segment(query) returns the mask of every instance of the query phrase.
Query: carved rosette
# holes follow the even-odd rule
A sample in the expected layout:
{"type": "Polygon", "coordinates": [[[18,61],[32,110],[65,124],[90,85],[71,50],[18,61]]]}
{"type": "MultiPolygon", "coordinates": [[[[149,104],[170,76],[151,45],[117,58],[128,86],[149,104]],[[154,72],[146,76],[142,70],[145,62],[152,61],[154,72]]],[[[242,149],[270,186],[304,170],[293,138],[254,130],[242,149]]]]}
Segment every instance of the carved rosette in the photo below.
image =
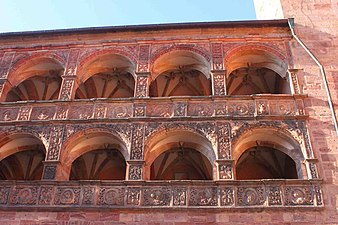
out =
{"type": "Polygon", "coordinates": [[[123,188],[118,188],[104,187],[100,187],[100,189],[98,199],[98,205],[105,205],[116,206],[120,206],[124,205],[124,197],[125,189],[123,188]]]}
{"type": "Polygon", "coordinates": [[[54,204],[57,205],[78,205],[80,204],[81,192],[81,188],[79,187],[58,187],[55,194],[54,204]]]}
{"type": "Polygon", "coordinates": [[[14,187],[14,189],[11,193],[9,200],[10,204],[15,205],[35,205],[38,199],[38,191],[39,187],[37,186],[34,186],[30,187],[14,187]]]}
{"type": "Polygon", "coordinates": [[[164,187],[149,187],[144,189],[143,202],[144,205],[147,206],[169,206],[170,204],[171,196],[171,192],[170,188],[164,187]]]}
{"type": "Polygon", "coordinates": [[[314,192],[312,186],[298,186],[300,187],[295,186],[285,187],[285,205],[313,205],[314,196],[314,192]]]}
{"type": "Polygon", "coordinates": [[[234,189],[231,187],[221,187],[220,190],[220,202],[221,206],[233,206],[235,202],[234,195],[234,189]]]}
{"type": "Polygon", "coordinates": [[[258,186],[254,186],[256,187],[239,187],[237,190],[237,204],[240,206],[252,206],[263,205],[265,201],[265,194],[264,187],[258,186]]]}
{"type": "Polygon", "coordinates": [[[201,187],[191,188],[190,190],[190,194],[189,205],[192,206],[217,206],[217,188],[215,187],[204,187],[206,188],[201,187]]]}

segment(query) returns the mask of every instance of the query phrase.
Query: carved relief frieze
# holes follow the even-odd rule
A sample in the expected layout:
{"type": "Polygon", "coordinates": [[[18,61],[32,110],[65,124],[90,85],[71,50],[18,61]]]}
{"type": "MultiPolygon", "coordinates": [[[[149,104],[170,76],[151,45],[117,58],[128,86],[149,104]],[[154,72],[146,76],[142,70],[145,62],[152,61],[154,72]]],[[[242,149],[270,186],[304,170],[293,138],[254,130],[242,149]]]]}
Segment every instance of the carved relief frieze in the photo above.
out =
{"type": "Polygon", "coordinates": [[[83,192],[82,205],[94,205],[95,203],[96,194],[96,190],[95,186],[86,186],[84,187],[83,188],[83,192]]]}
{"type": "Polygon", "coordinates": [[[31,110],[32,112],[32,107],[26,106],[28,107],[24,106],[26,107],[20,107],[18,118],[18,120],[25,121],[30,120],[31,110]]]}
{"type": "Polygon", "coordinates": [[[55,194],[54,204],[57,205],[80,205],[81,191],[80,187],[57,187],[55,194]]]}
{"type": "Polygon", "coordinates": [[[178,102],[174,103],[174,116],[177,117],[183,117],[187,115],[187,103],[185,102],[178,102]]]}
{"type": "Polygon", "coordinates": [[[126,199],[127,205],[134,206],[139,206],[141,203],[141,189],[138,187],[129,187],[127,190],[127,201],[126,199]]]}
{"type": "Polygon", "coordinates": [[[55,119],[58,120],[62,120],[67,119],[68,113],[69,108],[68,105],[62,104],[60,105],[58,105],[56,110],[55,119]]]}
{"type": "Polygon", "coordinates": [[[9,199],[9,203],[12,205],[35,205],[38,199],[38,191],[39,187],[37,186],[27,186],[29,187],[21,186],[16,186],[12,191],[10,196],[9,199]]]}
{"type": "Polygon", "coordinates": [[[296,111],[295,106],[295,102],[292,100],[293,101],[281,100],[276,101],[270,100],[269,103],[270,114],[273,115],[295,115],[296,111]]]}
{"type": "Polygon", "coordinates": [[[100,187],[98,199],[98,205],[103,205],[122,206],[124,203],[124,197],[125,189],[123,188],[118,188],[104,187],[100,187]]]}
{"type": "Polygon", "coordinates": [[[170,205],[171,195],[171,191],[169,188],[163,187],[148,187],[150,188],[146,188],[142,191],[144,192],[143,197],[143,204],[146,206],[168,206],[170,205]]]}
{"type": "Polygon", "coordinates": [[[10,187],[8,186],[1,186],[0,189],[0,205],[6,205],[8,203],[8,199],[10,194],[10,187]]]}
{"type": "Polygon", "coordinates": [[[69,113],[68,114],[68,118],[73,119],[81,119],[85,120],[90,119],[93,117],[93,105],[91,104],[92,105],[86,104],[88,105],[84,104],[82,105],[78,105],[70,107],[69,113]]]}
{"type": "Polygon", "coordinates": [[[146,115],[146,104],[144,103],[135,103],[134,106],[134,117],[145,117],[146,115]]]}
{"type": "Polygon", "coordinates": [[[207,187],[203,188],[202,187],[198,188],[190,188],[190,193],[189,205],[192,206],[216,206],[218,201],[217,200],[217,188],[215,187],[207,187]]]}
{"type": "Polygon", "coordinates": [[[208,117],[212,115],[213,111],[211,102],[189,102],[188,107],[188,116],[193,116],[204,117],[208,116],[208,117]]]}
{"type": "Polygon", "coordinates": [[[54,187],[52,186],[41,186],[40,189],[38,203],[40,205],[51,205],[54,195],[54,187]]]}
{"type": "Polygon", "coordinates": [[[157,103],[152,104],[148,104],[147,107],[147,111],[146,113],[148,117],[171,117],[173,112],[173,105],[170,103],[157,103]]]}
{"type": "Polygon", "coordinates": [[[62,126],[56,126],[52,128],[50,136],[49,145],[47,155],[47,160],[51,160],[51,161],[59,159],[60,151],[62,143],[64,131],[64,127],[62,126]]]}
{"type": "Polygon", "coordinates": [[[7,108],[8,107],[4,108],[1,108],[0,111],[0,120],[3,121],[8,122],[16,120],[18,117],[19,111],[19,107],[11,108],[7,108]]]}
{"type": "Polygon", "coordinates": [[[220,190],[220,202],[221,206],[233,206],[235,203],[235,193],[234,188],[230,187],[221,187],[220,190]]]}
{"type": "Polygon", "coordinates": [[[265,202],[265,198],[266,200],[265,194],[264,187],[260,186],[254,186],[252,187],[239,187],[237,191],[237,204],[240,206],[246,206],[263,205],[265,202]]]}
{"type": "Polygon", "coordinates": [[[95,104],[94,107],[94,113],[93,118],[98,119],[102,119],[106,118],[107,112],[107,107],[108,109],[107,105],[103,104],[95,104]]]}
{"type": "Polygon", "coordinates": [[[107,116],[109,118],[129,118],[133,116],[133,105],[128,103],[129,104],[119,104],[113,107],[109,107],[108,109],[107,116]]]}
{"type": "Polygon", "coordinates": [[[314,194],[313,187],[311,186],[290,186],[285,188],[285,205],[312,205],[314,200],[314,194]]]}
{"type": "Polygon", "coordinates": [[[187,204],[187,188],[185,187],[174,187],[173,190],[173,205],[176,206],[186,206],[187,204]]]}
{"type": "Polygon", "coordinates": [[[281,191],[280,186],[269,186],[268,189],[269,193],[268,191],[268,204],[271,205],[282,205],[282,195],[281,191]]]}
{"type": "Polygon", "coordinates": [[[56,111],[56,107],[54,106],[47,106],[43,107],[33,107],[31,115],[31,120],[37,120],[41,121],[46,120],[52,120],[54,116],[56,111]]]}

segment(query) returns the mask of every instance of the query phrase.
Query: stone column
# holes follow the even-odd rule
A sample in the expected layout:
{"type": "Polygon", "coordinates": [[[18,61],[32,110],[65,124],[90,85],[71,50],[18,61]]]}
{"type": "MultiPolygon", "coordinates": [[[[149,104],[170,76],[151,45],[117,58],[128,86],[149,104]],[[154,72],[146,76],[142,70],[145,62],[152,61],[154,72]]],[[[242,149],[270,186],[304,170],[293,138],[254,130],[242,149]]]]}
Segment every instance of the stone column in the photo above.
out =
{"type": "Polygon", "coordinates": [[[7,52],[2,55],[0,53],[0,101],[4,101],[6,100],[4,95],[2,94],[6,94],[10,91],[11,85],[7,80],[10,69],[15,55],[15,52],[7,52]]]}
{"type": "Polygon", "coordinates": [[[142,160],[130,160],[128,161],[127,162],[127,167],[126,180],[143,180],[144,173],[144,166],[145,162],[142,160]]]}
{"type": "Polygon", "coordinates": [[[76,77],[77,65],[78,60],[80,51],[79,49],[73,49],[71,50],[70,50],[66,68],[62,77],[63,78],[61,88],[60,87],[59,99],[67,101],[72,99],[74,94],[74,86],[76,77]]]}
{"type": "Polygon", "coordinates": [[[216,160],[217,168],[217,180],[233,180],[234,178],[234,160],[230,160],[232,159],[228,160],[216,160]]]}
{"type": "Polygon", "coordinates": [[[148,72],[137,72],[136,75],[135,89],[134,93],[134,97],[141,98],[149,97],[149,83],[150,73],[148,72]]]}
{"type": "Polygon", "coordinates": [[[288,77],[290,85],[291,94],[301,94],[301,92],[298,80],[298,75],[297,75],[300,70],[298,69],[288,69],[288,77]]]}
{"type": "Polygon", "coordinates": [[[227,95],[226,84],[226,71],[224,70],[213,70],[211,71],[212,83],[212,95],[217,96],[223,96],[227,95]]]}

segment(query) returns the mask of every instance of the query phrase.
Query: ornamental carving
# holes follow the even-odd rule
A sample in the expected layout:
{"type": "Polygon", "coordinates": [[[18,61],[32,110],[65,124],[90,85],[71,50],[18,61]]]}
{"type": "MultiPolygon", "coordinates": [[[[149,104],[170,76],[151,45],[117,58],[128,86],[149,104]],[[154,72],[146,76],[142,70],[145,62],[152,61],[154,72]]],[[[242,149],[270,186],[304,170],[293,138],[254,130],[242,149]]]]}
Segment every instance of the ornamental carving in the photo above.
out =
{"type": "Polygon", "coordinates": [[[1,186],[3,187],[0,187],[0,205],[6,205],[8,203],[8,199],[10,192],[10,187],[5,186],[1,186]]]}
{"type": "Polygon", "coordinates": [[[231,128],[229,123],[217,123],[218,134],[218,159],[231,159],[231,128]]]}
{"type": "Polygon", "coordinates": [[[129,166],[129,170],[128,179],[131,180],[142,180],[142,165],[136,165],[130,164],[129,166]]]}
{"type": "Polygon", "coordinates": [[[296,109],[295,111],[295,106],[294,101],[270,101],[269,104],[270,113],[273,115],[295,115],[296,109]]]}
{"type": "Polygon", "coordinates": [[[285,205],[312,205],[313,203],[314,198],[314,194],[312,186],[303,187],[299,187],[295,186],[296,187],[291,186],[293,187],[286,187],[285,192],[285,205]]]}
{"type": "Polygon", "coordinates": [[[32,110],[32,107],[21,107],[19,112],[18,119],[19,120],[25,120],[25,121],[30,119],[30,115],[32,110]]]}
{"type": "Polygon", "coordinates": [[[223,44],[221,43],[213,43],[211,44],[212,56],[212,64],[213,70],[222,70],[224,69],[223,62],[224,61],[223,56],[223,44]]]}
{"type": "Polygon", "coordinates": [[[52,186],[41,186],[39,195],[38,204],[41,205],[51,205],[53,199],[54,193],[54,187],[52,186]]]}
{"type": "Polygon", "coordinates": [[[150,49],[150,45],[141,45],[139,49],[139,53],[138,68],[138,72],[147,72],[149,71],[149,67],[150,49]]]}
{"type": "MultiPolygon", "coordinates": [[[[66,78],[68,79],[64,79],[62,85],[60,93],[60,100],[69,100],[71,99],[72,89],[73,85],[74,87],[74,79],[72,79],[66,78]]],[[[68,68],[67,73],[67,75],[73,75],[75,72],[75,68],[68,68]]]]}
{"type": "Polygon", "coordinates": [[[220,200],[221,206],[230,206],[234,205],[235,201],[234,200],[234,189],[230,187],[223,187],[225,188],[220,188],[220,200]]]}
{"type": "Polygon", "coordinates": [[[143,159],[144,145],[144,124],[133,124],[132,133],[131,153],[131,159],[138,160],[139,160],[143,159]]]}
{"type": "Polygon", "coordinates": [[[83,192],[82,205],[94,205],[96,196],[96,191],[94,185],[93,187],[89,186],[87,186],[83,188],[83,192]]]}
{"type": "Polygon", "coordinates": [[[138,188],[134,187],[136,188],[128,188],[127,193],[127,205],[137,206],[141,204],[140,203],[141,190],[142,189],[138,188]]]}
{"type": "Polygon", "coordinates": [[[19,113],[19,109],[18,107],[16,108],[4,108],[0,109],[0,119],[3,121],[12,121],[17,119],[19,113]]]}
{"type": "Polygon", "coordinates": [[[134,104],[134,117],[145,117],[146,115],[146,104],[134,104]]]}
{"type": "Polygon", "coordinates": [[[54,106],[47,106],[45,107],[33,107],[31,115],[31,120],[41,120],[39,121],[45,120],[49,120],[53,119],[54,115],[56,111],[56,107],[54,106]]]}
{"type": "Polygon", "coordinates": [[[46,180],[54,180],[56,176],[56,165],[46,165],[44,166],[43,179],[46,180]]]}
{"type": "Polygon", "coordinates": [[[186,206],[187,204],[187,189],[184,187],[175,187],[173,190],[173,205],[176,206],[186,206]]]}
{"type": "Polygon", "coordinates": [[[182,117],[186,116],[187,110],[187,103],[183,102],[176,102],[178,103],[174,103],[174,116],[177,117],[182,117]]]}
{"type": "Polygon", "coordinates": [[[266,100],[261,99],[256,101],[257,115],[268,115],[269,113],[269,102],[266,100]]]}
{"type": "Polygon", "coordinates": [[[268,204],[271,205],[282,205],[282,200],[280,187],[278,186],[272,186],[268,187],[269,192],[268,193],[268,204]]]}
{"type": "Polygon", "coordinates": [[[219,179],[224,180],[229,180],[233,179],[232,163],[228,163],[220,164],[220,162],[218,166],[219,172],[219,179]]]}
{"type": "Polygon", "coordinates": [[[135,97],[141,98],[143,97],[147,97],[148,93],[148,77],[146,76],[137,76],[136,83],[136,90],[135,97]]]}
{"type": "Polygon", "coordinates": [[[128,118],[132,117],[133,113],[132,111],[133,107],[133,105],[131,104],[119,104],[114,107],[109,107],[107,115],[108,118],[128,118]]]}
{"type": "Polygon", "coordinates": [[[78,105],[70,108],[69,116],[67,116],[71,119],[82,119],[84,120],[91,119],[93,115],[93,105],[78,105]]]}
{"type": "Polygon", "coordinates": [[[217,204],[217,188],[215,187],[207,187],[203,188],[191,188],[190,190],[190,194],[189,205],[192,206],[216,206],[217,204]]]}
{"type": "Polygon", "coordinates": [[[211,103],[199,102],[190,102],[188,106],[188,116],[202,116],[200,117],[211,116],[212,114],[212,105],[211,103]]]}
{"type": "Polygon", "coordinates": [[[16,187],[15,186],[14,191],[11,192],[10,201],[9,199],[10,204],[15,205],[32,205],[36,204],[38,197],[38,186],[32,187],[16,187]]]}
{"type": "Polygon", "coordinates": [[[58,105],[57,108],[56,112],[55,117],[56,120],[60,120],[67,119],[68,111],[68,106],[66,105],[58,105]]]}
{"type": "Polygon", "coordinates": [[[145,206],[169,206],[171,198],[171,190],[168,188],[163,187],[155,188],[150,187],[144,189],[144,200],[143,202],[145,206]]]}
{"type": "Polygon", "coordinates": [[[103,104],[96,104],[94,107],[94,118],[97,119],[101,119],[106,118],[107,108],[107,106],[103,104]]]}
{"type": "Polygon", "coordinates": [[[317,205],[322,206],[323,204],[322,193],[320,185],[316,185],[314,186],[314,190],[316,197],[316,201],[317,205]]]}
{"type": "Polygon", "coordinates": [[[58,187],[55,194],[54,204],[57,205],[79,205],[80,203],[80,197],[81,191],[80,187],[58,187]]]}
{"type": "Polygon", "coordinates": [[[47,156],[47,160],[58,160],[62,143],[63,137],[64,128],[59,126],[55,126],[57,127],[53,127],[50,135],[49,146],[47,156]]]}
{"type": "Polygon", "coordinates": [[[173,105],[169,103],[160,103],[156,104],[148,104],[147,107],[147,116],[150,117],[171,117],[172,115],[172,107],[173,105]]]}
{"type": "Polygon", "coordinates": [[[264,188],[262,187],[239,187],[237,191],[237,197],[238,205],[241,206],[248,206],[259,205],[263,205],[265,201],[264,188]]]}
{"type": "Polygon", "coordinates": [[[213,74],[214,95],[219,96],[221,96],[226,95],[225,84],[225,75],[223,74],[213,74]]]}
{"type": "Polygon", "coordinates": [[[98,199],[98,205],[103,205],[122,206],[124,203],[124,195],[125,189],[123,188],[114,188],[104,187],[100,187],[100,189],[98,199]]]}

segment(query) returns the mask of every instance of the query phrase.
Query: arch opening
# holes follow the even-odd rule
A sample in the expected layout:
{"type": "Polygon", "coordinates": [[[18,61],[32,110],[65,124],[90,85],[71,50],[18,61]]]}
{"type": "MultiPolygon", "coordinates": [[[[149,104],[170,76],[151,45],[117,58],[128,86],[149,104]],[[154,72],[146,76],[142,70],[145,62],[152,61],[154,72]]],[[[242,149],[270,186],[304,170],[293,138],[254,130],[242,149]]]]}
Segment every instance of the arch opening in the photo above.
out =
{"type": "Polygon", "coordinates": [[[243,180],[266,179],[296,179],[298,178],[296,166],[295,162],[286,154],[278,150],[273,148],[260,146],[257,146],[246,150],[240,157],[236,165],[236,176],[237,180],[243,180]]]}
{"type": "Polygon", "coordinates": [[[107,149],[100,149],[91,151],[84,154],[78,157],[72,164],[70,178],[70,180],[124,180],[126,171],[126,163],[123,156],[119,150],[107,147],[107,149]]]}
{"type": "Polygon", "coordinates": [[[149,92],[151,97],[187,96],[206,96],[211,95],[210,68],[209,63],[201,56],[196,53],[185,51],[174,51],[165,54],[155,61],[152,70],[152,81],[150,85],[149,92]]]}
{"type": "Polygon", "coordinates": [[[12,87],[7,94],[5,101],[10,102],[20,101],[35,100],[50,100],[57,99],[58,97],[62,81],[61,75],[63,74],[64,69],[59,63],[52,59],[46,58],[41,59],[35,59],[30,62],[13,75],[8,78],[9,81],[12,85],[12,87]]]}
{"type": "Polygon", "coordinates": [[[227,90],[229,95],[239,95],[262,94],[291,94],[290,85],[286,75],[287,71],[287,63],[271,53],[257,49],[245,50],[240,50],[228,59],[226,65],[229,72],[227,79],[227,90]]]}
{"type": "Polygon", "coordinates": [[[134,66],[131,61],[124,57],[124,56],[112,54],[107,55],[99,56],[86,65],[84,65],[82,71],[85,73],[79,74],[78,87],[76,88],[75,97],[77,99],[102,98],[128,98],[134,96],[134,92],[135,80],[133,76],[134,72],[134,66]]]}
{"type": "Polygon", "coordinates": [[[210,141],[201,135],[190,131],[174,130],[164,132],[160,132],[152,137],[146,145],[145,149],[145,179],[160,180],[209,180],[213,178],[213,169],[216,156],[211,144],[210,141]]]}
{"type": "Polygon", "coordinates": [[[45,158],[45,154],[46,150],[42,142],[37,138],[31,135],[27,134],[14,134],[3,138],[0,142],[0,180],[41,180],[43,171],[43,162],[45,158]]]}

